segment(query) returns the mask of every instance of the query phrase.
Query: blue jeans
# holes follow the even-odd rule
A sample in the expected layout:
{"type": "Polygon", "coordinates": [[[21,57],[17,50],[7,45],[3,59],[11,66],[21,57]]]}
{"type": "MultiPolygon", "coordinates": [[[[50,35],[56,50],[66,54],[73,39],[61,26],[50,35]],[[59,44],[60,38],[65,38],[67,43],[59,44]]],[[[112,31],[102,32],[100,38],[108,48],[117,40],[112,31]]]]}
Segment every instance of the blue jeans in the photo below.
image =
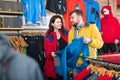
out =
{"type": "Polygon", "coordinates": [[[83,60],[83,64],[76,64],[75,68],[73,70],[73,76],[77,75],[77,74],[87,67],[89,63],[87,61],[83,60]]]}

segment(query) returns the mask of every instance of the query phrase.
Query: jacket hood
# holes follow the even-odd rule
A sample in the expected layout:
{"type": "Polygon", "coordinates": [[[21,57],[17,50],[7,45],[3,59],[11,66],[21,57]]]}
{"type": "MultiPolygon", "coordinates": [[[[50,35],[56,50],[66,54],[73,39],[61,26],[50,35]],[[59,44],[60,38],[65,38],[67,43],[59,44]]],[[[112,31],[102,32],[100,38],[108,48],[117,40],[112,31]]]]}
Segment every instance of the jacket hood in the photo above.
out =
{"type": "Polygon", "coordinates": [[[104,6],[101,10],[101,14],[105,16],[113,16],[111,6],[104,6]],[[105,15],[103,10],[105,9],[109,10],[109,15],[105,15]]]}
{"type": "MultiPolygon", "coordinates": [[[[46,36],[50,35],[55,36],[56,34],[56,33],[49,30],[46,32],[46,36]]],[[[62,32],[62,30],[58,30],[60,31],[61,34],[62,32]]]]}
{"type": "Polygon", "coordinates": [[[4,58],[10,50],[11,47],[10,46],[9,41],[8,41],[6,36],[2,34],[0,34],[0,61],[4,60],[4,58]]]}
{"type": "Polygon", "coordinates": [[[50,35],[54,35],[56,33],[54,32],[53,32],[49,30],[46,32],[46,36],[50,35]]]}

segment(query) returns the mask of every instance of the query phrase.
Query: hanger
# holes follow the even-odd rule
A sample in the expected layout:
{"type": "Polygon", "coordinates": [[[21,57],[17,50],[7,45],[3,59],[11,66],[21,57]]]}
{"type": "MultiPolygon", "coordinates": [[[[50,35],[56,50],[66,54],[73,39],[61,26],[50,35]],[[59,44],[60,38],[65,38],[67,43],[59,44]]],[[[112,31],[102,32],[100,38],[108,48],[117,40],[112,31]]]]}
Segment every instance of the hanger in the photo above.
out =
{"type": "Polygon", "coordinates": [[[116,72],[115,76],[116,78],[120,78],[120,72],[116,72]]]}
{"type": "Polygon", "coordinates": [[[15,36],[15,39],[18,44],[18,46],[22,47],[21,41],[20,40],[18,36],[15,36]]]}
{"type": "Polygon", "coordinates": [[[114,70],[110,70],[109,73],[110,71],[109,76],[113,76],[112,77],[115,75],[116,71],[114,70]]]}
{"type": "Polygon", "coordinates": [[[21,41],[22,47],[28,47],[28,44],[27,44],[22,36],[20,36],[19,39],[21,41]]]}
{"type": "Polygon", "coordinates": [[[87,69],[91,69],[93,66],[91,63],[87,66],[87,69]]]}
{"type": "Polygon", "coordinates": [[[16,48],[16,45],[12,39],[12,36],[8,36],[8,39],[15,48],[16,48]]]}
{"type": "Polygon", "coordinates": [[[15,44],[17,49],[19,47],[19,43],[17,41],[15,36],[13,36],[12,39],[12,40],[15,44]]]}
{"type": "Polygon", "coordinates": [[[101,67],[101,68],[98,69],[99,75],[99,76],[102,75],[104,76],[107,71],[106,69],[101,67]]]}

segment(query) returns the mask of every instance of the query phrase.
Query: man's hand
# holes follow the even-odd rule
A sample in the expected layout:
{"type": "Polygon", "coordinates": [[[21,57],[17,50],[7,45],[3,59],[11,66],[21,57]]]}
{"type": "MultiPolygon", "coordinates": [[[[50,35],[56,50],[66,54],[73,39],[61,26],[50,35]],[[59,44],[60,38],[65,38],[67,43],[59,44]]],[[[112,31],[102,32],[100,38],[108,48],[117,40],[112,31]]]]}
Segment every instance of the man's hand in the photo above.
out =
{"type": "Polygon", "coordinates": [[[84,37],[83,43],[84,42],[86,44],[90,44],[92,41],[92,39],[84,37]]]}

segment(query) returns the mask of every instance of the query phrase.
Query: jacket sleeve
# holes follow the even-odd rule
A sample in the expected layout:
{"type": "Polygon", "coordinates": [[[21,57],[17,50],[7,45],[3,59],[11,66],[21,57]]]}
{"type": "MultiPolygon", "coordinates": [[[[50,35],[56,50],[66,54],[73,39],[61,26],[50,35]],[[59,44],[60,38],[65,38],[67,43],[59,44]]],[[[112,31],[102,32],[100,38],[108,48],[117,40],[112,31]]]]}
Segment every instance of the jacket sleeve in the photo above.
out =
{"type": "Polygon", "coordinates": [[[91,43],[88,45],[94,47],[92,48],[97,48],[98,49],[102,48],[104,42],[103,41],[100,33],[94,23],[93,25],[91,25],[90,29],[91,27],[91,35],[92,43],[91,43]]]}
{"type": "Polygon", "coordinates": [[[114,22],[116,30],[115,28],[115,38],[120,40],[120,25],[117,19],[115,18],[114,22]]]}
{"type": "Polygon", "coordinates": [[[52,55],[51,57],[51,52],[53,52],[50,40],[46,38],[44,40],[44,47],[45,53],[47,58],[53,59],[52,55]]]}

